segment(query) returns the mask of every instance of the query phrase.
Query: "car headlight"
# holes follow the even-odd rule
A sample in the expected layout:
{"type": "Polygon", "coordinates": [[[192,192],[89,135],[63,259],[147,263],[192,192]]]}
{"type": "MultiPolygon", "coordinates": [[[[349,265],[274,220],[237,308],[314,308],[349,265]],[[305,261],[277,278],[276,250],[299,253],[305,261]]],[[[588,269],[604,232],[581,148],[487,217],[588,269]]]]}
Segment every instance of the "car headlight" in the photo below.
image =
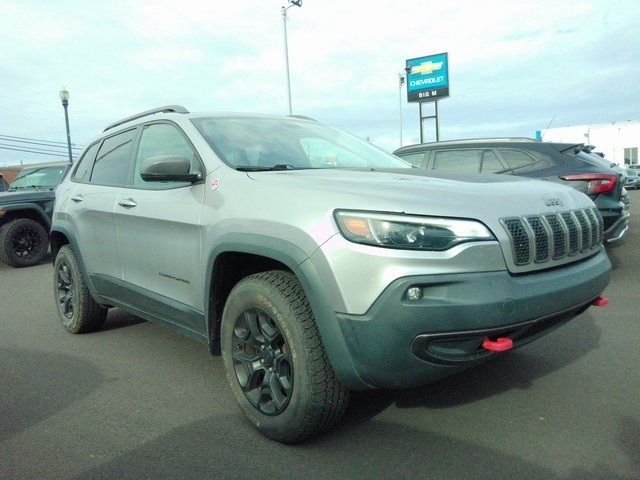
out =
{"type": "Polygon", "coordinates": [[[335,216],[337,224],[342,234],[346,239],[356,243],[392,248],[439,251],[445,250],[464,242],[496,240],[494,236],[484,225],[477,221],[460,219],[416,216],[340,210],[335,210],[335,216]]]}

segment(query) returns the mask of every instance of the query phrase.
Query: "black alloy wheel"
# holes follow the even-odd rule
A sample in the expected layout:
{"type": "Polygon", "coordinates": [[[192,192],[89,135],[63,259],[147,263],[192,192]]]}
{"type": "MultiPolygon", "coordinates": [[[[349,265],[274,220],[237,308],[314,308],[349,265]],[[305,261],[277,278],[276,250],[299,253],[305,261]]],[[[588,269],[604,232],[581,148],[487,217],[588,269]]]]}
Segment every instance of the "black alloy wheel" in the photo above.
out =
{"type": "Polygon", "coordinates": [[[54,261],[53,276],[53,291],[59,319],[67,331],[75,334],[96,331],[103,325],[107,314],[107,309],[96,303],[89,291],[81,270],[77,256],[70,245],[66,244],[62,246],[57,253],[54,261]]]}
{"type": "Polygon", "coordinates": [[[73,317],[76,300],[76,290],[72,274],[68,264],[64,261],[60,262],[56,271],[56,278],[57,292],[58,306],[62,315],[70,321],[73,317]]]}
{"type": "Polygon", "coordinates": [[[12,239],[12,247],[17,257],[23,260],[26,260],[33,256],[34,252],[38,250],[40,246],[40,238],[37,230],[31,224],[27,224],[19,227],[16,231],[12,239]]]}
{"type": "Polygon", "coordinates": [[[237,318],[233,329],[232,342],[232,355],[236,378],[244,394],[252,406],[265,415],[277,415],[284,411],[290,399],[293,386],[293,368],[289,347],[275,319],[268,313],[260,307],[248,307],[237,318]]]}
{"type": "Polygon", "coordinates": [[[0,260],[9,265],[15,267],[26,267],[36,265],[43,259],[47,252],[49,242],[47,233],[43,225],[32,219],[28,218],[18,218],[10,221],[3,225],[0,229],[0,260]]]}

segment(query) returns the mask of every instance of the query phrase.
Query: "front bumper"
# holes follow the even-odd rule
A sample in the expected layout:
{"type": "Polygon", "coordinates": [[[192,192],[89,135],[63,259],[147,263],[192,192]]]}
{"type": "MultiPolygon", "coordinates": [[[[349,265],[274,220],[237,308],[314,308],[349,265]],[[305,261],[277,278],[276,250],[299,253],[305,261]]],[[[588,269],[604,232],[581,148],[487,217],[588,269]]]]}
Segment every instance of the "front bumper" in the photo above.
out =
{"type": "Polygon", "coordinates": [[[365,315],[337,314],[339,325],[358,377],[371,388],[402,388],[425,384],[488,359],[496,354],[478,350],[484,336],[510,336],[517,347],[539,337],[584,311],[609,283],[611,264],[602,248],[596,255],[571,265],[545,271],[513,276],[506,271],[463,274],[429,275],[405,277],[392,282],[365,315]],[[409,287],[421,287],[424,295],[419,301],[409,301],[405,296],[409,287]]]}

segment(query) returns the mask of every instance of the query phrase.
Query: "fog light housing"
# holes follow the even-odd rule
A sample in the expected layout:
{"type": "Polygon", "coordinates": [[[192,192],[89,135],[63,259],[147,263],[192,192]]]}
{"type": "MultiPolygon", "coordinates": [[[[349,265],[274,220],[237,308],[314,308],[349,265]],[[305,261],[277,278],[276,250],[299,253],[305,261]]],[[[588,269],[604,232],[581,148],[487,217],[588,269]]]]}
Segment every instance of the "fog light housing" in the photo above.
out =
{"type": "Polygon", "coordinates": [[[421,299],[422,297],[422,289],[418,287],[412,287],[408,289],[407,289],[406,293],[407,299],[411,301],[415,301],[421,299]]]}

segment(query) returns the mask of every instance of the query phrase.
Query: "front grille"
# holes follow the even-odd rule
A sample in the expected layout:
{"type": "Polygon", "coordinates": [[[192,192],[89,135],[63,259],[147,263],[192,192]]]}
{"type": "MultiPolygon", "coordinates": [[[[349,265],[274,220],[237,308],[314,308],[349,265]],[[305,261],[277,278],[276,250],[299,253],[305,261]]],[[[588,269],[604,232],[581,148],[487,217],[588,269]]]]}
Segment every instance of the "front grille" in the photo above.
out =
{"type": "Polygon", "coordinates": [[[508,234],[512,247],[515,264],[520,266],[529,264],[533,262],[542,263],[575,255],[580,252],[587,252],[599,247],[602,243],[604,223],[598,210],[594,209],[568,211],[551,214],[501,219],[508,234]]]}

